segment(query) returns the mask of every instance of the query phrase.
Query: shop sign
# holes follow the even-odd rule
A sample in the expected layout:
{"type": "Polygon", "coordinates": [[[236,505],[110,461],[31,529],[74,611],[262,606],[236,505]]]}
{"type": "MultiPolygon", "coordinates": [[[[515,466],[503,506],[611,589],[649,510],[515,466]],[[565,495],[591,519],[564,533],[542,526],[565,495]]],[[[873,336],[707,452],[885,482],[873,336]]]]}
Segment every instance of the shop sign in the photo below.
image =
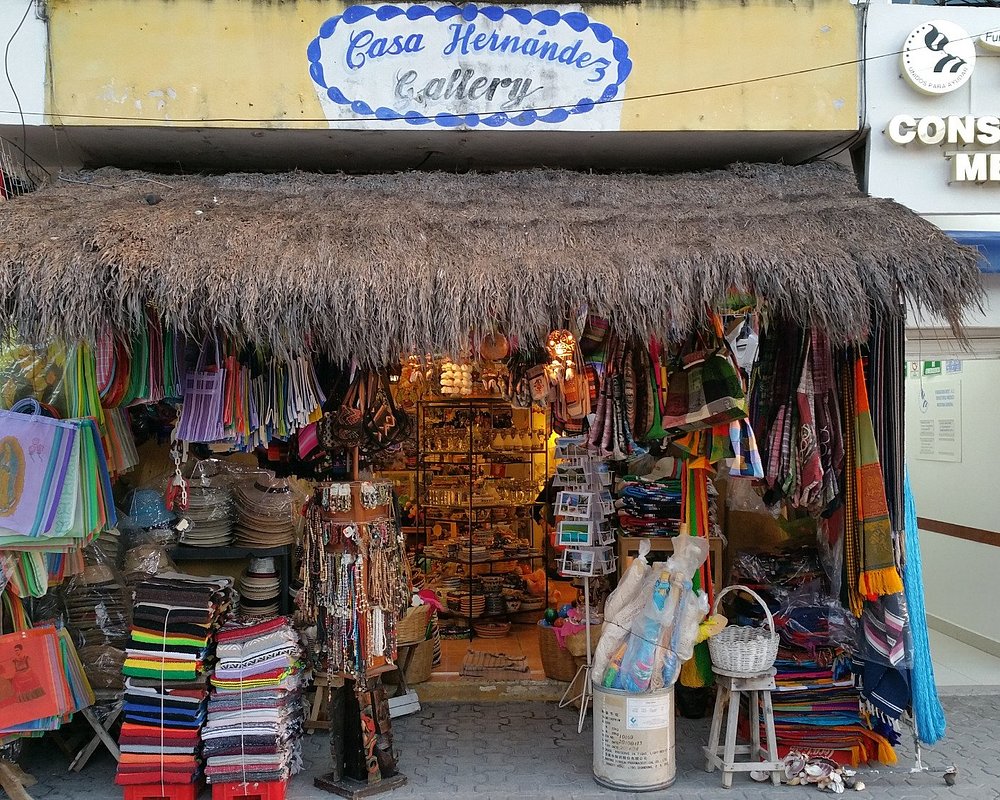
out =
{"type": "Polygon", "coordinates": [[[982,34],[979,38],[979,45],[984,49],[991,51],[1000,51],[1000,30],[991,30],[982,34]]]}
{"type": "Polygon", "coordinates": [[[923,361],[922,374],[925,376],[933,376],[942,374],[942,366],[941,361],[923,361]]]}
{"type": "Polygon", "coordinates": [[[332,127],[371,127],[397,129],[409,126],[445,129],[481,128],[488,129],[559,128],[581,130],[616,130],[619,126],[621,100],[632,65],[627,44],[608,28],[573,8],[430,5],[386,5],[350,5],[342,14],[328,19],[307,49],[309,71],[332,127]]]}
{"type": "MultiPolygon", "coordinates": [[[[916,143],[929,146],[940,145],[952,145],[960,147],[975,146],[985,147],[1000,144],[1000,116],[928,116],[917,118],[911,115],[900,114],[891,119],[885,130],[886,136],[895,144],[904,146],[916,143]]],[[[1000,183],[1000,152],[994,151],[958,149],[944,151],[943,156],[951,161],[951,181],[958,183],[1000,183]]]]}
{"type": "Polygon", "coordinates": [[[944,20],[935,20],[923,24],[914,29],[905,40],[901,52],[902,74],[914,89],[926,94],[939,95],[954,91],[966,83],[973,74],[976,61],[975,39],[957,24],[944,20]]]}

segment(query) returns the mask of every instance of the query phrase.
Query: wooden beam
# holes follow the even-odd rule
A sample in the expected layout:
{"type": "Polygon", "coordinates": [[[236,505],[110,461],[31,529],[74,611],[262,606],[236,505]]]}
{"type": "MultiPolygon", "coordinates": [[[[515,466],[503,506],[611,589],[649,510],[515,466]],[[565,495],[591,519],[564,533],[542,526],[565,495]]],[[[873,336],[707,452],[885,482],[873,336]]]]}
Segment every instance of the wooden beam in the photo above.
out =
{"type": "Polygon", "coordinates": [[[996,547],[1000,547],[1000,532],[965,526],[922,517],[918,517],[918,528],[924,530],[968,541],[996,547]]]}

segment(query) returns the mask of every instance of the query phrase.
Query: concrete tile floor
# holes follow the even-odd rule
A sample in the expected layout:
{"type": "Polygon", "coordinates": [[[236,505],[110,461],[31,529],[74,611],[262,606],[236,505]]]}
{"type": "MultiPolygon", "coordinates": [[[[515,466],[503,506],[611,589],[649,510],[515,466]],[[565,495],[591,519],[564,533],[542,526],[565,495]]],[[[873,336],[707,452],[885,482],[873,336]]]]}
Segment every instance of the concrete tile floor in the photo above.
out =
{"type": "Polygon", "coordinates": [[[939,687],[972,686],[1000,686],[1000,658],[978,649],[938,631],[931,629],[929,635],[936,682],[939,687]]]}
{"type": "MultiPolygon", "coordinates": [[[[707,737],[708,720],[677,719],[676,781],[670,789],[641,795],[602,788],[592,778],[592,726],[589,720],[582,734],[577,734],[574,709],[557,710],[554,703],[527,702],[500,704],[427,704],[419,713],[395,720],[394,728],[401,769],[409,784],[385,796],[403,800],[460,800],[471,797],[498,800],[595,800],[599,798],[682,798],[686,800],[770,800],[776,797],[813,797],[815,789],[772,788],[739,776],[730,790],[722,790],[719,773],[704,773],[700,747],[707,737]]],[[[948,737],[932,750],[924,750],[923,761],[932,771],[915,774],[909,771],[914,759],[908,740],[899,749],[899,764],[893,768],[864,769],[861,776],[868,788],[856,796],[881,800],[998,800],[1000,790],[1000,694],[944,698],[949,724],[948,737]],[[941,772],[952,763],[959,768],[959,781],[952,789],[945,785],[941,772]]],[[[106,751],[99,752],[81,774],[67,772],[68,761],[48,740],[30,741],[23,764],[40,781],[30,792],[38,800],[121,800],[122,790],[113,783],[114,761],[106,751]]],[[[328,761],[327,738],[319,733],[304,741],[305,772],[293,778],[288,787],[289,800],[325,800],[332,796],[313,787],[313,778],[326,772],[328,761]]]]}

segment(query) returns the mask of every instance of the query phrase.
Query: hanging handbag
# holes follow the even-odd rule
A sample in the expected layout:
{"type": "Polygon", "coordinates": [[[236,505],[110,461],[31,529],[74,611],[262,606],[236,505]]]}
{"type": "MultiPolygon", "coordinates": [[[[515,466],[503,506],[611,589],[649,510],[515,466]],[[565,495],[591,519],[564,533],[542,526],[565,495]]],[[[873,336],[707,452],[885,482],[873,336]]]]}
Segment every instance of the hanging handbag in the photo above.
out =
{"type": "Polygon", "coordinates": [[[675,369],[669,376],[665,408],[662,417],[662,428],[688,431],[712,427],[720,423],[746,418],[748,411],[746,393],[742,378],[724,337],[716,335],[709,343],[699,334],[686,352],[675,363],[675,369]]]}
{"type": "Polygon", "coordinates": [[[318,422],[316,431],[319,444],[325,450],[360,447],[365,439],[364,421],[365,417],[365,385],[367,381],[367,375],[359,368],[349,383],[338,405],[331,411],[326,411],[318,422]]]}
{"type": "Polygon", "coordinates": [[[363,425],[365,440],[361,446],[365,453],[370,454],[384,450],[401,441],[408,435],[411,426],[409,416],[395,405],[387,373],[383,370],[370,373],[368,383],[368,394],[369,400],[364,416],[363,425]]]}
{"type": "Polygon", "coordinates": [[[205,338],[197,364],[196,369],[185,376],[183,402],[180,417],[177,424],[177,439],[189,442],[215,442],[224,439],[225,435],[223,420],[223,400],[226,372],[221,363],[218,340],[214,334],[210,338],[214,341],[215,365],[207,364],[207,355],[209,351],[209,337],[205,338]]]}

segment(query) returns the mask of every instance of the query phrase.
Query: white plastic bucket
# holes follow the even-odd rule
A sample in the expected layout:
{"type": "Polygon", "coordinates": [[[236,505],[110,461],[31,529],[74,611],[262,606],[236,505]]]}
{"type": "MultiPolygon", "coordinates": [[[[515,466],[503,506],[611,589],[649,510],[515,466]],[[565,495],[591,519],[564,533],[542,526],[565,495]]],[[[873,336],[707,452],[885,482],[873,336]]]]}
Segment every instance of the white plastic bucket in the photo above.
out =
{"type": "Polygon", "coordinates": [[[673,687],[643,694],[634,694],[595,685],[593,701],[594,715],[594,744],[593,771],[596,782],[610,788],[636,792],[654,791],[664,789],[672,784],[676,776],[674,702],[673,687]]]}

